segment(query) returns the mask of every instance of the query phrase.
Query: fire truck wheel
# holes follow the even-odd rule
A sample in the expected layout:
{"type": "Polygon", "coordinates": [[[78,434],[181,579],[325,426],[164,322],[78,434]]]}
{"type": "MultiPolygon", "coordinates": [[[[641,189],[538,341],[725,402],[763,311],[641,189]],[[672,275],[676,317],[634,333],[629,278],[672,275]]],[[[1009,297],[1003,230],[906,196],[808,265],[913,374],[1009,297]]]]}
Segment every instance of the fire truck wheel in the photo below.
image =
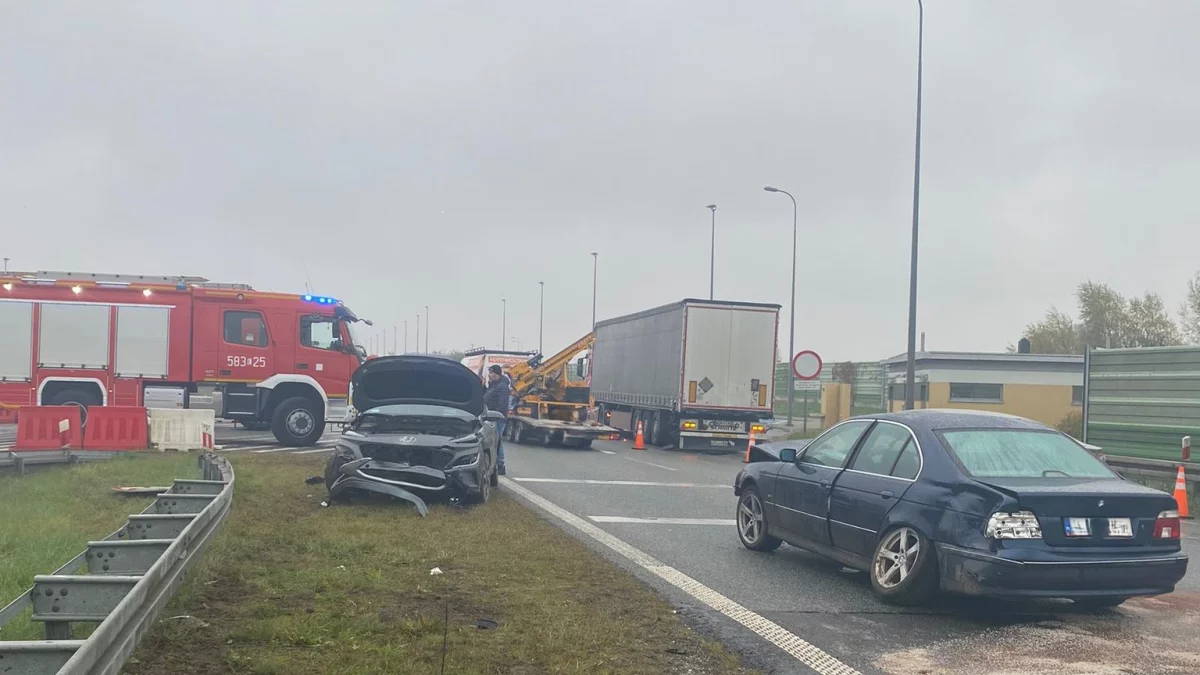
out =
{"type": "Polygon", "coordinates": [[[46,405],[59,406],[74,405],[80,407],[81,411],[81,426],[86,426],[87,411],[87,407],[101,405],[102,401],[96,399],[94,395],[86,391],[74,389],[69,389],[59,393],[47,400],[46,405]]]}
{"type": "Polygon", "coordinates": [[[282,402],[273,413],[272,422],[273,433],[280,444],[292,447],[311,446],[320,438],[324,431],[324,423],[317,404],[304,397],[292,397],[282,402]]]}

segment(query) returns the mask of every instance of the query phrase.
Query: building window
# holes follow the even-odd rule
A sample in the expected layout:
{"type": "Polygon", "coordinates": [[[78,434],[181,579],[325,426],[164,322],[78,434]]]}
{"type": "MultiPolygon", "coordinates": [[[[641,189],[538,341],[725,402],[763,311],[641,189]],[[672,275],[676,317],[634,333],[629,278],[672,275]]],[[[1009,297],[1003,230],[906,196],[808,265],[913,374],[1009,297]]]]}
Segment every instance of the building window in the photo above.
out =
{"type": "MultiPolygon", "coordinates": [[[[905,384],[901,382],[899,383],[893,383],[890,387],[890,400],[903,402],[905,399],[905,384]]],[[[928,382],[917,382],[916,385],[914,401],[928,402],[928,382]]]]}
{"type": "Polygon", "coordinates": [[[950,383],[949,401],[954,402],[987,403],[1003,403],[1003,384],[962,383],[950,383]]]}
{"type": "Polygon", "coordinates": [[[1084,387],[1080,385],[1072,387],[1072,406],[1082,406],[1084,401],[1084,387]]]}
{"type": "Polygon", "coordinates": [[[242,311],[231,311],[224,312],[223,325],[224,340],[228,343],[238,345],[261,347],[266,347],[268,343],[266,325],[262,315],[258,312],[242,311]]]}

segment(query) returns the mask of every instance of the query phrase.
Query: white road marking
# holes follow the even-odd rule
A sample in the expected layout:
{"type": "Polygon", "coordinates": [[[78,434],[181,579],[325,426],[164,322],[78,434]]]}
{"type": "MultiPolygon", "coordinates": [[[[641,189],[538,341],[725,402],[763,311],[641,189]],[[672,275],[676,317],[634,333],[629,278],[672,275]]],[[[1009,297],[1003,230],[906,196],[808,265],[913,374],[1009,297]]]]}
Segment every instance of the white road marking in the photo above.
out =
{"type": "Polygon", "coordinates": [[[732,619],[781,649],[820,675],[862,675],[858,671],[770,620],[742,606],[675,569],[664,564],[640,550],[506,478],[501,478],[502,485],[517,496],[573,527],[690,595],[711,608],[732,619]]]}
{"type": "Polygon", "coordinates": [[[642,460],[627,456],[622,456],[623,458],[633,462],[650,466],[674,472],[679,470],[678,469],[642,460]]]}
{"type": "Polygon", "coordinates": [[[263,448],[271,448],[276,446],[270,445],[260,445],[238,446],[228,446],[228,445],[223,448],[222,452],[236,452],[253,450],[257,450],[263,448]]]}
{"type": "Polygon", "coordinates": [[[312,449],[300,451],[295,452],[294,454],[303,455],[324,452],[328,452],[333,450],[333,446],[329,446],[319,447],[312,449]]]}
{"type": "Polygon", "coordinates": [[[617,453],[612,451],[606,450],[600,450],[601,453],[609,455],[616,455],[617,453]]]}
{"type": "Polygon", "coordinates": [[[650,481],[618,480],[574,479],[521,477],[512,479],[519,482],[542,483],[554,483],[600,485],[618,485],[652,487],[677,487],[726,489],[732,491],[733,485],[682,483],[658,482],[650,481]]]}
{"type": "Polygon", "coordinates": [[[646,518],[611,516],[589,516],[588,518],[594,522],[601,523],[640,524],[696,525],[711,525],[732,526],[737,524],[735,519],[676,518],[646,518]]]}
{"type": "Polygon", "coordinates": [[[263,449],[252,450],[255,454],[273,453],[294,450],[294,448],[289,446],[285,446],[281,447],[270,447],[263,449]]]}

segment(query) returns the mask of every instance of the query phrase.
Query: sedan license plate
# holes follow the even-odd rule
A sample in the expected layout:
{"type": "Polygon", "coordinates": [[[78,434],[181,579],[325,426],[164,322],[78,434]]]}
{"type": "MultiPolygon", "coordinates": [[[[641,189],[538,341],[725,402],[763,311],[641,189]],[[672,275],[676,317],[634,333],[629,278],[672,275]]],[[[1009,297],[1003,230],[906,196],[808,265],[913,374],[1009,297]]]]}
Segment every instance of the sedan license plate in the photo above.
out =
{"type": "Polygon", "coordinates": [[[1130,538],[1134,536],[1131,520],[1128,518],[1108,518],[1108,533],[1109,537],[1120,538],[1130,538]]]}
{"type": "Polygon", "coordinates": [[[1064,518],[1065,533],[1067,537],[1086,537],[1090,536],[1090,520],[1087,518],[1064,518]]]}

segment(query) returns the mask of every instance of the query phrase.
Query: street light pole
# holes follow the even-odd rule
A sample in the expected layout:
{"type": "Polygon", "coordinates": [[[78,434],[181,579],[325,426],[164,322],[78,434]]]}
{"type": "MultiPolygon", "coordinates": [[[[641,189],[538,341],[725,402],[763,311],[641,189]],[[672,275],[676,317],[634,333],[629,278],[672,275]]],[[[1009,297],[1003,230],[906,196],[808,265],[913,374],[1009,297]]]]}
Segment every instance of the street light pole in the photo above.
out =
{"type": "Polygon", "coordinates": [[[538,353],[543,354],[543,338],[544,316],[544,281],[538,281],[540,289],[539,292],[540,296],[539,301],[539,340],[538,353]]]}
{"type": "Polygon", "coordinates": [[[907,355],[905,397],[905,410],[914,409],[916,332],[917,277],[920,173],[922,81],[923,69],[923,0],[917,0],[919,10],[918,33],[918,49],[916,107],[916,120],[914,166],[914,180],[912,208],[912,234],[911,249],[907,355]]]}
{"type": "Polygon", "coordinates": [[[593,292],[592,315],[592,321],[593,331],[595,330],[596,320],[597,277],[598,261],[598,252],[592,252],[591,254],[594,262],[593,267],[593,292]]]}
{"type": "Polygon", "coordinates": [[[502,299],[502,335],[501,350],[506,349],[507,342],[506,329],[506,299],[502,299]]]}
{"type": "Polygon", "coordinates": [[[712,216],[711,244],[710,255],[710,300],[714,299],[715,258],[715,216],[716,204],[709,204],[706,208],[710,209],[712,216]]]}
{"type": "Polygon", "coordinates": [[[419,312],[416,315],[416,327],[414,332],[415,344],[415,353],[420,353],[420,321],[421,317],[419,312]]]}
{"type": "Polygon", "coordinates": [[[429,307],[427,304],[425,307],[426,330],[425,334],[426,340],[426,351],[429,352],[430,351],[429,342],[429,307]]]}
{"type": "MultiPolygon", "coordinates": [[[[788,414],[787,421],[788,427],[792,426],[793,420],[794,390],[794,379],[795,375],[790,361],[795,355],[794,338],[796,320],[795,315],[795,292],[797,257],[797,229],[798,209],[795,198],[788,192],[767,185],[764,190],[769,192],[786,194],[793,202],[793,242],[790,319],[789,325],[788,374],[788,414]]],[[[808,413],[807,408],[804,412],[806,423],[808,413]]]]}

